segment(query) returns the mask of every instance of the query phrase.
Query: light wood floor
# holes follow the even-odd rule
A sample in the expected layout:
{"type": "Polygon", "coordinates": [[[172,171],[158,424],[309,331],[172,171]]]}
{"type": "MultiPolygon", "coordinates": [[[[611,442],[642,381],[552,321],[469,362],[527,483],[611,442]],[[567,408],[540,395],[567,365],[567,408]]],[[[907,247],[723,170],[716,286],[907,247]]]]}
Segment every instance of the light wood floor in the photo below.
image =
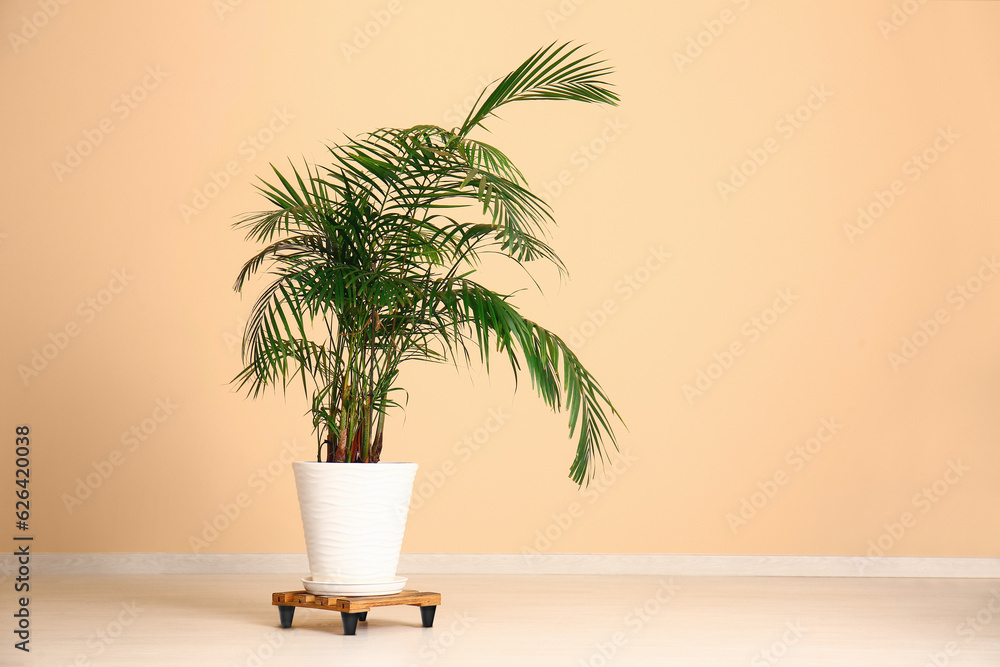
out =
{"type": "Polygon", "coordinates": [[[190,575],[114,576],[34,576],[31,594],[31,654],[13,650],[11,604],[5,594],[0,665],[86,666],[91,665],[251,666],[316,665],[362,665],[366,667],[481,666],[748,666],[941,667],[1000,666],[1000,584],[999,580],[561,576],[414,575],[407,586],[444,595],[433,629],[423,629],[416,607],[375,608],[353,636],[343,636],[339,613],[297,608],[292,629],[281,630],[270,593],[302,588],[295,578],[284,575],[190,575]]]}

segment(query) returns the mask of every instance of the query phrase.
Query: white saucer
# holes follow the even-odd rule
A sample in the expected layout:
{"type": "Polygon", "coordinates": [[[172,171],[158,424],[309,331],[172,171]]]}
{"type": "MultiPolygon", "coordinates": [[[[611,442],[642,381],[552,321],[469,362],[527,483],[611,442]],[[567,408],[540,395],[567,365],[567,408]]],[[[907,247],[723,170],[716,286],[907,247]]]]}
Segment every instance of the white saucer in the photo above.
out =
{"type": "Polygon", "coordinates": [[[386,595],[398,593],[402,591],[407,581],[407,577],[395,577],[389,581],[376,583],[342,583],[313,581],[311,576],[301,580],[306,591],[314,595],[333,596],[351,596],[386,595]]]}

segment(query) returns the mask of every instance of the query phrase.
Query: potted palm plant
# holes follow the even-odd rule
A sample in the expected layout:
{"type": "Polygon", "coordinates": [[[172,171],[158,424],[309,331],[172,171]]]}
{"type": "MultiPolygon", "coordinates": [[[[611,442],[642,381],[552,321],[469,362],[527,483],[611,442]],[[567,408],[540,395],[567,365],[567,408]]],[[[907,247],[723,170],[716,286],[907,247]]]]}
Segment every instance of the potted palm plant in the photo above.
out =
{"type": "Polygon", "coordinates": [[[397,374],[402,363],[416,360],[469,364],[475,355],[488,368],[493,348],[508,358],[515,375],[526,370],[537,393],[554,411],[567,410],[570,436],[578,434],[569,476],[580,485],[590,478],[607,442],[615,444],[610,418],[620,418],[600,386],[561,338],[520,314],[509,294],[496,293],[475,280],[481,255],[497,251],[519,265],[542,261],[566,268],[544,239],[547,225],[554,222],[548,205],[531,192],[522,173],[501,150],[472,137],[503,105],[534,100],[561,100],[616,105],[618,98],[607,79],[612,68],[579,46],[554,44],[540,50],[481,95],[461,127],[449,130],[432,125],[378,130],[329,148],[330,164],[295,166],[257,187],[273,207],[244,217],[237,224],[250,240],[267,245],[242,267],[234,287],[241,294],[252,277],[265,271],[271,279],[253,305],[243,336],[244,368],[233,381],[254,398],[268,388],[300,383],[309,397],[317,441],[316,461],[293,463],[311,571],[304,583],[310,591],[336,595],[398,592],[405,582],[395,574],[417,464],[381,462],[385,419],[398,402],[397,374]]]}

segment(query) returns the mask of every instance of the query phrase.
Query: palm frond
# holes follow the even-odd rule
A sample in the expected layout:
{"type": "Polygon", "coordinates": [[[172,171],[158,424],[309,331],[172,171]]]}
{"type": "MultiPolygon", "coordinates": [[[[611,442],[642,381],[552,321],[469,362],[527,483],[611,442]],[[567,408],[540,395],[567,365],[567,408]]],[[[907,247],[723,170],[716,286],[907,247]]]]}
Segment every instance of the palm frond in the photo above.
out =
{"type": "Polygon", "coordinates": [[[619,98],[605,78],[614,71],[601,60],[596,60],[594,54],[576,57],[582,46],[553,43],[535,53],[518,68],[509,74],[483,100],[484,91],[457,133],[462,139],[475,127],[491,116],[502,106],[512,102],[530,100],[562,100],[617,105],[619,98]]]}

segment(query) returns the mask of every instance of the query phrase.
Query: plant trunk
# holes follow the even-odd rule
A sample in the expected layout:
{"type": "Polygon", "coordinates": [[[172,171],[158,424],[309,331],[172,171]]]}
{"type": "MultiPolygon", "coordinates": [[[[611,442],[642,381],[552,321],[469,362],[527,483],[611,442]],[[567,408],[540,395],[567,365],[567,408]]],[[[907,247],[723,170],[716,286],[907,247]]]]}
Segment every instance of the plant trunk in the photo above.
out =
{"type": "Polygon", "coordinates": [[[386,415],[384,409],[384,403],[383,401],[380,411],[375,435],[371,450],[371,463],[378,463],[380,459],[380,455],[382,450],[384,426],[386,415]]]}
{"type": "Polygon", "coordinates": [[[346,447],[347,435],[346,430],[341,430],[339,436],[336,447],[333,454],[332,461],[330,462],[342,463],[347,461],[346,452],[346,447]]]}
{"type": "Polygon", "coordinates": [[[352,441],[349,460],[351,462],[362,462],[361,451],[361,447],[363,435],[363,428],[359,424],[352,441]]]}

